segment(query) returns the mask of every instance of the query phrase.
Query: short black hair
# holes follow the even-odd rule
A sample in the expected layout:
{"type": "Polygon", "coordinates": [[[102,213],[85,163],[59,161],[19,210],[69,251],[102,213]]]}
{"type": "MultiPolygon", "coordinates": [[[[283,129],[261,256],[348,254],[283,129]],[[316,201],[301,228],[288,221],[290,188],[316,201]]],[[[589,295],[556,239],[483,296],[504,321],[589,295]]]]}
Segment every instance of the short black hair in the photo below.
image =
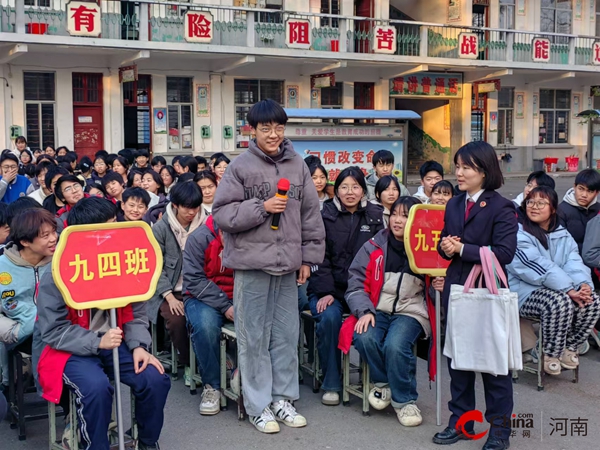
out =
{"type": "Polygon", "coordinates": [[[51,188],[52,179],[59,175],[64,176],[69,175],[69,171],[64,168],[59,166],[52,166],[48,168],[48,172],[46,174],[44,178],[44,182],[46,186],[46,187],[49,191],[51,188]]]}
{"type": "Polygon", "coordinates": [[[216,177],[216,176],[212,171],[208,170],[204,170],[199,172],[194,176],[193,181],[194,183],[198,183],[200,180],[207,179],[217,186],[218,184],[216,177]]]}
{"type": "Polygon", "coordinates": [[[363,195],[367,195],[367,188],[364,174],[360,168],[356,166],[351,166],[342,170],[338,176],[335,181],[334,188],[335,195],[337,196],[339,187],[344,180],[349,177],[353,178],[361,187],[363,190],[363,195]]]}
{"type": "Polygon", "coordinates": [[[218,166],[221,162],[225,162],[229,165],[231,161],[230,160],[226,155],[222,154],[216,158],[214,163],[214,167],[218,166]]]}
{"type": "Polygon", "coordinates": [[[8,225],[7,214],[8,209],[8,205],[6,203],[0,202],[0,226],[4,226],[8,225]]]}
{"type": "Polygon", "coordinates": [[[133,199],[140,200],[148,207],[150,201],[150,197],[148,193],[144,189],[137,187],[131,187],[133,188],[128,188],[123,192],[122,197],[122,203],[126,203],[129,199],[133,199]]]}
{"type": "Polygon", "coordinates": [[[121,166],[123,166],[127,172],[129,169],[130,165],[127,159],[122,156],[117,156],[113,161],[112,165],[114,166],[114,162],[119,162],[121,166]]]}
{"type": "Polygon", "coordinates": [[[380,197],[383,192],[392,184],[397,188],[399,195],[401,190],[398,180],[394,176],[388,175],[386,176],[380,177],[375,186],[375,195],[377,200],[380,201],[380,197]]]}
{"type": "Polygon", "coordinates": [[[558,196],[554,189],[547,186],[538,186],[530,191],[526,198],[524,198],[520,208],[526,213],[523,215],[523,229],[530,234],[539,240],[543,247],[548,250],[548,245],[547,234],[555,230],[560,224],[560,220],[557,212],[558,206],[558,196]],[[548,230],[543,229],[539,224],[532,222],[526,212],[527,210],[526,204],[528,200],[537,196],[547,199],[550,202],[551,212],[549,219],[548,230]]]}
{"type": "Polygon", "coordinates": [[[165,194],[165,188],[164,183],[160,175],[153,170],[148,170],[143,173],[142,178],[145,176],[150,175],[158,186],[158,194],[165,194]]]}
{"type": "Polygon", "coordinates": [[[173,165],[166,165],[162,167],[159,172],[159,176],[165,169],[168,172],[171,177],[173,181],[173,182],[177,181],[177,174],[172,166],[173,165]]]}
{"type": "Polygon", "coordinates": [[[60,150],[62,150],[63,149],[67,151],[68,154],[70,151],[68,147],[64,146],[60,146],[55,150],[57,154],[60,150]]]}
{"type": "Polygon", "coordinates": [[[35,177],[37,177],[45,170],[49,170],[50,167],[54,167],[54,165],[51,161],[45,160],[40,161],[36,166],[35,173],[35,177]]]}
{"type": "Polygon", "coordinates": [[[170,200],[173,205],[180,207],[189,208],[191,209],[200,207],[202,204],[202,192],[196,183],[183,182],[179,182],[170,190],[170,200]]]}
{"type": "Polygon", "coordinates": [[[36,163],[38,164],[43,161],[45,160],[50,162],[54,165],[56,165],[56,159],[49,155],[44,153],[43,153],[36,158],[36,163]]]}
{"type": "Polygon", "coordinates": [[[182,155],[177,155],[172,158],[172,165],[174,165],[180,161],[183,157],[182,155]]]}
{"type": "Polygon", "coordinates": [[[436,161],[430,160],[422,164],[419,170],[421,180],[423,180],[428,172],[434,171],[438,173],[443,179],[444,175],[444,171],[442,165],[436,161]]]}
{"type": "Polygon", "coordinates": [[[73,225],[96,224],[106,223],[117,216],[117,208],[115,204],[109,200],[97,197],[90,197],[86,198],[83,198],[72,207],[67,218],[67,225],[69,226],[73,225]]]}
{"type": "Polygon", "coordinates": [[[63,162],[59,162],[58,166],[63,168],[72,174],[74,172],[72,167],[70,163],[65,161],[61,161],[63,162]]]}
{"type": "Polygon", "coordinates": [[[61,158],[64,158],[64,161],[71,163],[76,162],[77,162],[77,154],[74,152],[67,151],[69,152],[61,158]]]}
{"type": "Polygon", "coordinates": [[[79,162],[78,166],[79,170],[83,173],[87,173],[88,172],[92,169],[93,165],[93,161],[87,156],[83,156],[79,162]]]}
{"type": "Polygon", "coordinates": [[[150,163],[152,166],[160,164],[165,165],[167,165],[166,159],[162,156],[159,155],[152,158],[151,163],[150,163]]]}
{"type": "Polygon", "coordinates": [[[201,156],[194,156],[199,166],[201,164],[208,165],[208,162],[205,157],[201,156]]]}
{"type": "Polygon", "coordinates": [[[594,169],[585,169],[580,172],[576,175],[574,186],[581,185],[585,187],[591,191],[600,191],[600,174],[594,169]]]}
{"type": "Polygon", "coordinates": [[[500,188],[504,183],[504,178],[499,164],[497,155],[494,149],[489,143],[482,141],[472,141],[459,148],[454,157],[454,164],[458,164],[459,159],[466,165],[479,172],[485,175],[482,185],[482,189],[487,190],[495,190],[500,188]]]}
{"type": "Polygon", "coordinates": [[[15,140],[15,144],[22,141],[23,142],[26,144],[27,144],[27,139],[23,136],[18,136],[15,140]]]}
{"type": "Polygon", "coordinates": [[[127,160],[129,166],[133,165],[134,159],[134,150],[129,148],[125,148],[116,153],[127,160]]]}
{"type": "Polygon", "coordinates": [[[104,155],[104,154],[97,155],[99,154],[97,154],[94,159],[94,164],[99,160],[103,161],[107,167],[107,172],[110,168],[107,160],[108,154],[104,155]]]}
{"type": "Polygon", "coordinates": [[[42,207],[36,200],[28,196],[24,196],[19,198],[13,202],[8,205],[6,213],[6,219],[8,227],[12,227],[12,223],[15,216],[22,211],[32,209],[41,209],[42,207]]]}
{"type": "Polygon", "coordinates": [[[65,199],[62,190],[62,184],[68,182],[75,182],[81,185],[82,189],[85,184],[81,179],[74,175],[69,174],[61,176],[57,181],[55,186],[54,193],[58,199],[64,202],[65,199]]]}
{"type": "Polygon", "coordinates": [[[8,240],[14,243],[19,251],[24,249],[22,241],[31,243],[39,235],[43,225],[49,225],[55,232],[57,227],[57,223],[53,214],[46,210],[41,208],[29,208],[20,211],[14,216],[10,230],[10,234],[8,240]]]}
{"type": "Polygon", "coordinates": [[[274,123],[281,125],[287,125],[288,117],[282,106],[278,103],[271,99],[265,99],[254,104],[249,111],[247,115],[247,120],[251,127],[256,129],[259,123],[266,124],[274,123]]]}
{"type": "Polygon", "coordinates": [[[84,191],[85,192],[91,195],[91,191],[92,189],[96,189],[103,193],[103,195],[105,198],[109,195],[108,194],[104,186],[104,185],[96,183],[92,183],[90,184],[86,184],[84,191]]]}
{"type": "Polygon", "coordinates": [[[454,187],[451,182],[450,182],[446,180],[441,180],[434,185],[432,189],[432,193],[438,190],[443,193],[450,193],[453,197],[454,195],[454,187]]]}
{"type": "Polygon", "coordinates": [[[183,183],[187,182],[192,181],[194,180],[195,174],[187,172],[188,173],[184,173],[178,176],[177,181],[179,183],[183,183]]]}
{"type": "Polygon", "coordinates": [[[103,157],[104,159],[105,162],[106,160],[105,158],[110,154],[105,150],[98,150],[94,155],[94,160],[100,157],[103,157]]]}
{"type": "Polygon", "coordinates": [[[413,206],[422,203],[418,198],[411,196],[400,196],[393,204],[390,210],[391,215],[397,208],[402,207],[408,213],[413,206]]]}
{"type": "Polygon", "coordinates": [[[20,164],[20,162],[16,155],[9,150],[8,152],[3,152],[0,158],[0,164],[7,160],[10,160],[14,162],[18,165],[20,164]]]}
{"type": "Polygon", "coordinates": [[[111,171],[110,171],[106,173],[106,174],[102,179],[102,187],[106,187],[108,183],[116,181],[117,182],[122,185],[123,183],[123,177],[119,174],[115,172],[111,171]]]}
{"type": "Polygon", "coordinates": [[[552,188],[550,189],[555,189],[555,179],[543,171],[534,171],[528,176],[527,181],[528,184],[535,180],[538,186],[546,186],[552,188]]]}
{"type": "Polygon", "coordinates": [[[149,153],[147,149],[138,149],[134,154],[135,159],[137,159],[139,157],[144,157],[148,158],[150,157],[149,153]]]}
{"type": "Polygon", "coordinates": [[[111,153],[106,157],[106,161],[109,166],[112,167],[113,162],[118,158],[118,155],[113,153],[111,153]]]}
{"type": "Polygon", "coordinates": [[[210,156],[210,160],[215,160],[220,157],[225,155],[223,154],[225,153],[220,152],[216,152],[218,153],[215,153],[210,156]]]}
{"type": "Polygon", "coordinates": [[[194,174],[198,172],[198,163],[194,157],[190,156],[184,156],[179,162],[180,166],[183,168],[188,168],[188,171],[194,174]]]}
{"type": "Polygon", "coordinates": [[[133,169],[129,172],[128,176],[127,187],[133,187],[135,176],[139,174],[141,178],[143,176],[142,172],[138,170],[133,169]]]}
{"type": "Polygon", "coordinates": [[[321,160],[318,156],[314,155],[309,155],[304,158],[304,163],[305,161],[306,165],[310,167],[314,165],[322,165],[322,161],[321,160]]]}
{"type": "Polygon", "coordinates": [[[323,166],[319,163],[317,164],[315,164],[309,165],[309,170],[311,177],[313,176],[316,171],[317,170],[321,170],[325,176],[328,181],[328,174],[324,166],[323,166]]]}
{"type": "Polygon", "coordinates": [[[384,164],[394,164],[394,156],[392,152],[391,151],[382,149],[383,150],[379,150],[373,154],[372,161],[373,166],[375,166],[379,164],[379,163],[384,164]]]}

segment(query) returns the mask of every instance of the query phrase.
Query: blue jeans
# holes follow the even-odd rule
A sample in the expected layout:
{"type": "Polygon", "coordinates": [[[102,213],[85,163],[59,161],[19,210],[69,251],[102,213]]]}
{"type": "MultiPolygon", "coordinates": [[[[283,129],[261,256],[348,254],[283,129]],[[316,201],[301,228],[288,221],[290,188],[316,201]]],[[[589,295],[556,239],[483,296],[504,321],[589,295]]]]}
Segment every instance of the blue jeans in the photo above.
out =
{"type": "Polygon", "coordinates": [[[371,378],[374,383],[389,384],[392,394],[392,404],[394,408],[401,408],[407,404],[416,402],[418,396],[416,378],[416,356],[413,351],[414,346],[423,332],[421,324],[414,318],[404,315],[392,315],[377,311],[375,319],[375,327],[369,326],[368,330],[362,334],[354,333],[354,345],[361,356],[369,365],[371,378]]]}
{"type": "Polygon", "coordinates": [[[307,291],[308,282],[307,282],[302,285],[298,286],[298,300],[299,312],[301,313],[306,310],[310,309],[307,291]]]}
{"type": "Polygon", "coordinates": [[[339,392],[342,390],[341,369],[341,353],[338,348],[339,335],[342,323],[343,307],[341,301],[337,299],[321,313],[319,315],[316,308],[319,298],[315,295],[311,295],[309,299],[311,313],[316,322],[317,330],[317,346],[321,369],[322,367],[323,377],[322,387],[324,391],[332,391],[339,392]]]}
{"type": "Polygon", "coordinates": [[[198,370],[204,385],[209,385],[215,389],[220,389],[220,333],[225,319],[223,314],[212,307],[194,298],[187,299],[184,305],[185,313],[194,351],[198,361],[198,370]]]}

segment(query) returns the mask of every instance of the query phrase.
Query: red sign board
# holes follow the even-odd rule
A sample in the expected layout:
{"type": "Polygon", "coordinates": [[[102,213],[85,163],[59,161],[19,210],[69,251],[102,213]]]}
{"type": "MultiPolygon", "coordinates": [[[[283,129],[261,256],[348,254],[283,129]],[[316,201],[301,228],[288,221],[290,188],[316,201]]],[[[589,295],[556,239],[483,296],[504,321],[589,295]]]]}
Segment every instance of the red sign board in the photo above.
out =
{"type": "Polygon", "coordinates": [[[431,275],[432,276],[445,276],[446,269],[449,265],[450,261],[443,259],[439,254],[437,250],[444,224],[445,207],[437,205],[415,205],[410,210],[404,236],[404,242],[411,269],[415,273],[431,275]]]}
{"type": "Polygon", "coordinates": [[[149,226],[143,222],[127,222],[69,226],[62,232],[57,250],[52,262],[53,279],[68,305],[77,310],[94,308],[103,309],[119,308],[134,302],[149,300],[154,294],[163,263],[161,251],[149,226]]]}

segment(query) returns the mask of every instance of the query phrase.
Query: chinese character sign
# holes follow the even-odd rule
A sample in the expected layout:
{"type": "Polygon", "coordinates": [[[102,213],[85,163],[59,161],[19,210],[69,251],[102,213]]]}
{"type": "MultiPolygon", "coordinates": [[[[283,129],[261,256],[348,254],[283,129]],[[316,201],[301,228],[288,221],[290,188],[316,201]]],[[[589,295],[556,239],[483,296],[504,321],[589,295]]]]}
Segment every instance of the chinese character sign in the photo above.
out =
{"type": "Polygon", "coordinates": [[[395,54],[397,47],[397,31],[395,27],[387,26],[375,26],[373,29],[373,53],[380,53],[395,54]]]}
{"type": "Polygon", "coordinates": [[[70,35],[75,36],[81,36],[98,37],[101,33],[102,29],[101,22],[101,7],[97,3],[73,1],[68,3],[66,7],[67,11],[67,29],[70,35]]]}
{"type": "Polygon", "coordinates": [[[288,19],[285,24],[286,36],[286,44],[288,48],[292,48],[309,49],[311,45],[312,41],[311,25],[309,20],[305,19],[288,19]]]}
{"type": "Polygon", "coordinates": [[[458,53],[460,58],[467,59],[477,59],[479,55],[479,36],[475,33],[468,33],[460,33],[458,37],[458,53]]]}
{"type": "Polygon", "coordinates": [[[401,77],[397,77],[390,80],[390,97],[426,97],[449,98],[462,98],[462,85],[463,83],[462,74],[446,73],[438,73],[429,72],[425,73],[419,73],[401,77]]]}
{"type": "Polygon", "coordinates": [[[162,254],[149,226],[142,222],[125,222],[119,223],[84,225],[67,227],[61,235],[56,254],[52,262],[52,272],[56,284],[68,305],[75,309],[88,309],[93,308],[106,309],[122,307],[133,302],[149,300],[155,292],[156,285],[162,269],[162,254]]]}
{"type": "Polygon", "coordinates": [[[184,16],[184,37],[187,42],[210,43],[213,38],[213,17],[211,13],[204,11],[187,11],[184,16]]]}
{"type": "Polygon", "coordinates": [[[533,62],[550,62],[550,40],[546,38],[535,38],[532,42],[532,58],[533,62]]]}
{"type": "Polygon", "coordinates": [[[592,50],[592,64],[595,65],[600,65],[600,41],[596,41],[593,43],[592,50]]]}
{"type": "Polygon", "coordinates": [[[446,269],[449,265],[450,261],[443,259],[439,254],[437,250],[444,224],[445,207],[437,205],[416,205],[410,209],[404,236],[404,242],[411,269],[416,273],[434,276],[445,276],[446,269]]]}

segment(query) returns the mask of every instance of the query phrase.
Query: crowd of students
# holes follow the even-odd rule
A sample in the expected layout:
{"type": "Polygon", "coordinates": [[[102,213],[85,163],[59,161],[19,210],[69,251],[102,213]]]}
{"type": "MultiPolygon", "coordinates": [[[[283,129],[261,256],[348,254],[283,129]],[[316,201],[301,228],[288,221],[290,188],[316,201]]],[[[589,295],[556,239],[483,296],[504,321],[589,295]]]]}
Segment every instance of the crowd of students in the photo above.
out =
{"type": "MultiPolygon", "coordinates": [[[[354,345],[372,372],[369,402],[377,410],[393,405],[400,424],[409,427],[422,424],[417,387],[415,345],[421,339],[430,339],[429,356],[433,359],[435,326],[432,294],[438,290],[447,309],[450,284],[463,284],[472,266],[479,262],[479,247],[489,245],[509,275],[510,289],[518,293],[522,327],[525,360],[538,358],[530,321],[540,321],[544,336],[545,372],[554,375],[578,365],[578,348],[593,331],[600,314],[600,299],[595,292],[599,278],[590,270],[600,268],[599,172],[583,169],[559,205],[553,178],[541,171],[530,174],[523,193],[511,203],[496,192],[504,180],[493,148],[482,142],[468,143],[455,154],[456,187],[444,179],[443,166],[431,160],[420,167],[421,186],[413,197],[392,173],[394,154],[383,149],[373,154],[373,172],[366,177],[359,167],[347,167],[331,183],[320,160],[312,155],[303,160],[285,136],[286,114],[277,103],[267,100],[257,103],[247,115],[256,137],[247,151],[232,162],[224,155],[175,157],[170,166],[162,156],[151,158],[146,150],[97,153],[93,161],[62,147],[30,150],[24,138],[17,138],[15,151],[5,150],[0,157],[0,243],[6,243],[0,261],[3,292],[0,313],[0,354],[3,359],[3,384],[7,384],[6,351],[17,347],[32,352],[35,377],[46,400],[64,403],[63,384],[78,397],[81,437],[86,448],[108,449],[106,437],[113,390],[104,373],[112,368],[111,349],[119,347],[122,381],[132,387],[136,398],[141,448],[156,448],[163,422],[163,409],[170,386],[161,363],[150,354],[149,320],[165,329],[185,368],[184,381],[189,384],[190,337],[204,386],[198,410],[204,416],[220,412],[221,383],[219,352],[220,327],[226,322],[234,322],[245,406],[252,424],[263,433],[279,432],[279,422],[294,428],[308,424],[292,403],[299,397],[297,347],[300,311],[309,309],[316,323],[317,346],[322,372],[322,404],[339,405],[342,387],[341,354],[354,345]],[[65,305],[48,269],[60,232],[69,225],[140,220],[150,223],[163,255],[163,269],[153,299],[118,310],[119,327],[111,330],[106,312],[95,309],[79,315],[65,305]],[[403,245],[409,209],[419,203],[448,205],[438,252],[451,261],[446,278],[429,279],[412,271],[403,245]],[[281,177],[292,182],[288,199],[273,195],[281,177]],[[278,231],[271,227],[272,216],[281,215],[278,231]]],[[[487,450],[505,449],[509,447],[510,425],[496,419],[511,416],[513,404],[510,377],[483,375],[487,404],[486,416],[493,430],[483,448],[487,450]]],[[[450,425],[432,439],[439,444],[453,444],[473,428],[456,429],[459,416],[475,407],[474,374],[450,368],[452,397],[450,425]]]]}

